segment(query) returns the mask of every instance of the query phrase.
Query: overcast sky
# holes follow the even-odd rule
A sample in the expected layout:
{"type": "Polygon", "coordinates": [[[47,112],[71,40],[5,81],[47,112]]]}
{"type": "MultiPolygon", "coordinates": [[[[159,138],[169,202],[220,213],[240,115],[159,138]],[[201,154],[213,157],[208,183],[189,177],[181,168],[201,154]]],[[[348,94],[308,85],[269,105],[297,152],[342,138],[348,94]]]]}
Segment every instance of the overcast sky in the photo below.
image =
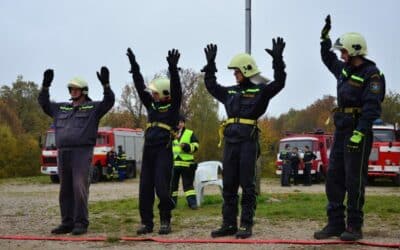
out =
{"type": "MultiPolygon", "coordinates": [[[[136,55],[143,75],[149,78],[167,67],[166,56],[168,49],[178,48],[182,54],[179,66],[200,70],[205,63],[203,48],[208,43],[212,42],[218,45],[217,65],[218,69],[217,78],[222,85],[233,85],[235,81],[231,71],[225,68],[234,54],[244,52],[244,14],[245,0],[201,0],[197,1],[183,0],[147,0],[143,1],[125,0],[92,0],[88,1],[78,0],[59,1],[49,0],[0,0],[0,85],[11,85],[18,75],[23,75],[24,79],[41,83],[44,69],[51,68],[55,69],[55,78],[51,90],[51,98],[57,101],[64,101],[70,98],[65,84],[74,76],[82,76],[89,82],[90,96],[95,99],[102,98],[102,90],[95,73],[103,64],[110,68],[112,87],[119,99],[123,85],[132,81],[128,72],[129,64],[125,54],[127,47],[131,47],[136,55]]],[[[321,62],[319,51],[319,36],[326,15],[331,13],[332,21],[331,37],[335,39],[343,33],[353,31],[362,33],[367,40],[369,56],[386,75],[387,89],[400,93],[400,36],[399,32],[400,18],[400,0],[342,0],[330,1],[308,0],[252,0],[252,54],[264,75],[272,78],[271,58],[264,52],[264,48],[270,48],[272,37],[283,36],[287,44],[284,53],[288,74],[286,86],[271,102],[267,111],[268,115],[276,116],[287,111],[291,108],[299,109],[304,108],[325,94],[336,95],[336,84],[333,77],[321,62]]]]}

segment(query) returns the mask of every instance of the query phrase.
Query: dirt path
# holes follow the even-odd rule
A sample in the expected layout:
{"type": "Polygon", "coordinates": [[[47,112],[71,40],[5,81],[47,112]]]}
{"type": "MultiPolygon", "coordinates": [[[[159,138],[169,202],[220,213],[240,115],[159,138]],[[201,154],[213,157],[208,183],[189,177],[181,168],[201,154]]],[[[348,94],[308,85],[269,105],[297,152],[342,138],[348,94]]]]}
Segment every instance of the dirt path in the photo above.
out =
{"type": "MultiPolygon", "coordinates": [[[[8,182],[0,184],[0,235],[11,234],[40,235],[50,236],[48,230],[59,223],[58,202],[58,184],[25,184],[8,182]]],[[[96,243],[78,242],[23,241],[0,240],[0,249],[85,249],[89,248],[94,249],[102,248],[109,249],[130,249],[134,248],[149,249],[230,249],[301,249],[305,246],[271,245],[260,245],[198,244],[178,244],[136,243],[132,242],[114,243],[100,242],[96,243]]],[[[310,239],[314,230],[323,225],[313,221],[293,222],[284,222],[277,225],[264,218],[256,218],[257,223],[254,228],[254,239],[285,239],[289,238],[296,239],[310,239]]],[[[102,200],[114,200],[138,197],[138,180],[130,180],[123,183],[113,182],[90,185],[90,202],[102,200]]],[[[278,180],[272,179],[263,180],[261,188],[263,194],[268,193],[324,193],[324,185],[314,185],[310,187],[296,186],[285,188],[279,186],[278,180]]],[[[400,229],[389,232],[381,233],[379,226],[368,224],[367,220],[365,227],[365,237],[370,241],[391,242],[400,241],[400,229]]],[[[199,228],[194,227],[190,232],[183,230],[176,232],[166,237],[175,238],[191,238],[194,234],[198,238],[209,238],[209,229],[199,228]]],[[[400,187],[367,187],[367,195],[393,195],[400,196],[400,187]]],[[[219,189],[215,187],[207,187],[206,194],[218,193],[219,189]]],[[[336,249],[338,246],[317,246],[312,249],[336,249]]],[[[361,246],[346,246],[345,249],[359,249],[361,246]]],[[[90,233],[87,236],[98,236],[90,233]]],[[[153,237],[159,237],[155,233],[153,237]]],[[[193,225],[197,224],[193,220],[193,225]]]]}

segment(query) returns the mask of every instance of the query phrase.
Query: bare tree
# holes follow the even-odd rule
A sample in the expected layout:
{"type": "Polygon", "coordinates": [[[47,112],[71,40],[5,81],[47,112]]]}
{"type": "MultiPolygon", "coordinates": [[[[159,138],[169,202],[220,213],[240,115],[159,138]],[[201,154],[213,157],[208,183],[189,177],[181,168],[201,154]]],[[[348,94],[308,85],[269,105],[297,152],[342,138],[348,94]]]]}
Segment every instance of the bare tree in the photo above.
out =
{"type": "Polygon", "coordinates": [[[121,95],[120,106],[122,109],[126,109],[130,114],[133,122],[134,127],[141,127],[143,118],[145,111],[144,107],[142,103],[139,98],[138,94],[133,84],[132,83],[130,84],[126,84],[124,87],[121,95]]]}

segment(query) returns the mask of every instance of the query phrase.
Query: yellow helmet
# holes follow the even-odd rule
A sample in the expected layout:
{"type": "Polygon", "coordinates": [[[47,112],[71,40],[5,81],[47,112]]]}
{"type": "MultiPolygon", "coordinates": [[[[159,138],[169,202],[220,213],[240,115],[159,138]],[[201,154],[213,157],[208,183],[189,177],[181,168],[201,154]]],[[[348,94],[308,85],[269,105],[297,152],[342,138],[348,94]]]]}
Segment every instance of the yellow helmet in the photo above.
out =
{"type": "Polygon", "coordinates": [[[88,84],[83,78],[79,77],[75,77],[69,81],[68,84],[68,88],[70,88],[75,87],[73,88],[78,88],[82,89],[82,93],[86,95],[88,95],[88,84]]]}
{"type": "Polygon", "coordinates": [[[228,66],[228,69],[239,69],[244,76],[244,77],[248,78],[260,73],[257,66],[255,61],[252,56],[246,53],[241,53],[234,56],[228,66]]]}
{"type": "Polygon", "coordinates": [[[162,77],[161,77],[153,79],[150,83],[147,89],[151,91],[156,92],[160,95],[159,96],[161,99],[170,95],[170,81],[168,78],[162,77]]]}
{"type": "Polygon", "coordinates": [[[333,48],[339,50],[344,49],[348,52],[350,56],[363,56],[367,55],[367,46],[366,42],[364,38],[361,34],[354,32],[349,32],[351,33],[346,33],[341,36],[336,40],[334,45],[333,48]]]}

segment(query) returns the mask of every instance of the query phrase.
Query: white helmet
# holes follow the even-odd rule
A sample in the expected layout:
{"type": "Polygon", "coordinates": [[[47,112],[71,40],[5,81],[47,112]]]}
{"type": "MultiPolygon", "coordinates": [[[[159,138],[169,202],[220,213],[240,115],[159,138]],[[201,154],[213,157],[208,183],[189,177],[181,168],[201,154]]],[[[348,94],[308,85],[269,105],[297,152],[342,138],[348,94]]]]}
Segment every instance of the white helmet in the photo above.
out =
{"type": "Polygon", "coordinates": [[[82,89],[82,94],[88,95],[88,84],[83,78],[77,77],[75,77],[68,82],[68,87],[69,89],[75,87],[73,88],[78,88],[82,89]]]}
{"type": "Polygon", "coordinates": [[[253,57],[249,54],[245,53],[241,53],[234,56],[228,66],[228,69],[239,69],[243,75],[244,77],[249,78],[255,75],[260,73],[260,72],[253,57]]]}
{"type": "Polygon", "coordinates": [[[351,56],[366,56],[367,54],[367,46],[366,41],[362,35],[358,33],[354,32],[349,32],[351,33],[346,33],[341,36],[336,40],[334,45],[333,46],[334,49],[338,49],[339,50],[343,49],[347,50],[348,54],[351,56]]]}
{"type": "Polygon", "coordinates": [[[147,88],[148,91],[150,91],[158,93],[161,99],[170,95],[170,80],[167,78],[163,77],[159,77],[152,80],[147,88]]]}

